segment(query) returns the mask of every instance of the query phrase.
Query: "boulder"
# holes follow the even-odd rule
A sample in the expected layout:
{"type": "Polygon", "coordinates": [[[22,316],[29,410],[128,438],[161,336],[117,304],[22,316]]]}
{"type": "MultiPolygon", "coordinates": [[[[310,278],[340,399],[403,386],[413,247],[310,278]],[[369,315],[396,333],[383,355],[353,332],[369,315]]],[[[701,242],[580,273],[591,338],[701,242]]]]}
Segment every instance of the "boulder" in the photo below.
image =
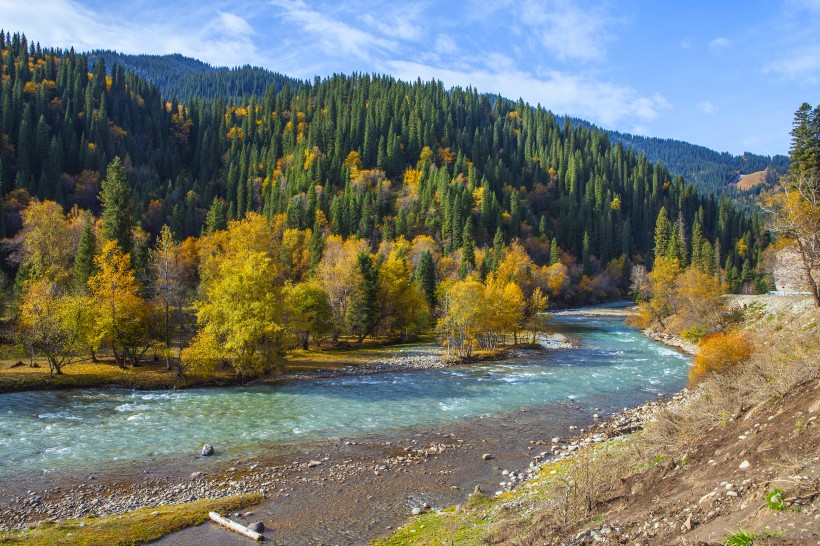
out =
{"type": "Polygon", "coordinates": [[[260,521],[261,522],[255,522],[248,525],[248,528],[253,531],[258,533],[262,533],[265,531],[265,527],[264,523],[260,521]]]}
{"type": "Polygon", "coordinates": [[[206,457],[209,456],[213,455],[215,451],[213,446],[210,444],[204,444],[202,448],[201,454],[206,457]]]}

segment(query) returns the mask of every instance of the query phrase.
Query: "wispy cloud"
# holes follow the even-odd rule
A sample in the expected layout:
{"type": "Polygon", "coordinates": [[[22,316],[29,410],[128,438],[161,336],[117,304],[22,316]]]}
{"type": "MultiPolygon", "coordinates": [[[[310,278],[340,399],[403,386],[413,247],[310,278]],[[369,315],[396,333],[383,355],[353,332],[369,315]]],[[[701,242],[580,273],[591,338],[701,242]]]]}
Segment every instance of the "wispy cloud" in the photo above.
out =
{"type": "Polygon", "coordinates": [[[591,61],[599,61],[604,59],[606,54],[605,45],[614,38],[610,28],[617,20],[599,5],[575,2],[568,0],[529,0],[521,4],[521,22],[534,32],[540,43],[560,60],[591,61]]]}
{"type": "MultiPolygon", "coordinates": [[[[650,122],[658,117],[664,109],[670,108],[668,101],[661,95],[641,96],[631,87],[598,81],[588,76],[555,71],[546,72],[537,76],[514,68],[477,68],[470,70],[455,70],[406,61],[392,61],[388,63],[391,73],[402,79],[439,79],[447,86],[462,85],[471,85],[481,92],[497,93],[513,99],[520,97],[533,104],[538,103],[560,115],[565,113],[585,118],[607,127],[625,130],[638,124],[650,122]]],[[[491,66],[505,66],[492,63],[486,63],[491,66]]]]}
{"type": "Polygon", "coordinates": [[[765,66],[764,73],[776,75],[786,80],[811,85],[817,84],[820,79],[820,45],[813,44],[789,53],[765,66]]]}
{"type": "Polygon", "coordinates": [[[250,24],[244,18],[232,13],[219,11],[207,13],[204,18],[171,20],[151,23],[106,14],[96,10],[91,10],[72,0],[41,0],[36,3],[0,0],[0,7],[3,13],[3,25],[9,29],[23,31],[31,38],[50,46],[71,47],[81,51],[95,49],[114,49],[127,53],[151,53],[156,54],[179,53],[200,59],[215,65],[233,66],[248,63],[250,59],[262,60],[264,56],[257,49],[252,39],[254,32],[250,24]]]}
{"type": "Polygon", "coordinates": [[[436,38],[435,45],[435,49],[438,53],[451,54],[458,52],[458,46],[455,40],[450,36],[446,34],[439,34],[436,38]]]}
{"type": "Polygon", "coordinates": [[[713,114],[718,110],[713,103],[703,100],[705,101],[699,101],[697,104],[698,109],[707,114],[713,114]]]}
{"type": "Polygon", "coordinates": [[[726,37],[717,37],[710,42],[708,46],[709,51],[714,53],[718,53],[722,52],[730,47],[731,43],[726,37]]]}
{"type": "Polygon", "coordinates": [[[308,34],[308,39],[319,45],[325,55],[340,57],[354,56],[360,60],[373,61],[373,50],[382,50],[393,51],[397,50],[397,43],[393,40],[384,38],[374,33],[365,32],[329,15],[310,8],[303,0],[271,0],[271,4],[281,10],[282,15],[292,23],[299,26],[299,32],[308,34]]]}

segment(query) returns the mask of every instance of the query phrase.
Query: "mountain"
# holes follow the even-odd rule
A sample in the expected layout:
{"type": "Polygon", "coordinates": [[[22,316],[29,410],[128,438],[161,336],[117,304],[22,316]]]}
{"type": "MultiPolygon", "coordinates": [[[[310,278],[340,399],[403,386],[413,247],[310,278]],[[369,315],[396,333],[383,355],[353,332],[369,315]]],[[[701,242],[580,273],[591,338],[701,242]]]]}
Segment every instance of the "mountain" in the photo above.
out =
{"type": "Polygon", "coordinates": [[[286,85],[297,86],[302,83],[298,80],[266,69],[247,65],[235,68],[215,67],[201,61],[177,54],[169,55],[130,55],[108,50],[96,50],[87,54],[91,67],[102,58],[109,69],[116,64],[142,77],[157,86],[163,98],[169,101],[175,98],[186,105],[193,98],[208,100],[222,99],[229,102],[239,101],[246,97],[261,96],[270,85],[278,92],[286,85]]]}
{"type": "MultiPolygon", "coordinates": [[[[184,104],[195,98],[211,101],[218,98],[233,102],[252,96],[260,97],[271,84],[277,93],[286,85],[296,88],[303,82],[276,72],[257,67],[245,66],[237,68],[213,67],[201,61],[178,54],[168,55],[129,55],[106,50],[97,50],[87,55],[91,66],[101,57],[109,69],[116,63],[138,74],[158,87],[163,98],[170,101],[175,98],[184,104]]],[[[718,152],[705,147],[677,140],[641,136],[599,128],[606,132],[612,142],[646,153],[648,161],[664,163],[673,175],[679,175],[687,182],[692,182],[699,191],[715,194],[727,193],[736,197],[743,193],[741,186],[735,186],[741,176],[768,168],[770,178],[774,180],[788,169],[788,157],[780,155],[763,156],[747,152],[741,155],[718,152]]],[[[573,124],[592,126],[589,122],[571,117],[573,124]]]]}
{"type": "MultiPolygon", "coordinates": [[[[756,263],[767,242],[758,213],[738,208],[727,198],[701,193],[665,167],[594,127],[564,122],[546,109],[457,87],[446,90],[440,82],[403,82],[387,76],[337,75],[326,79],[267,87],[263,95],[230,102],[193,97],[186,106],[168,103],[158,87],[121,65],[110,65],[100,56],[92,66],[87,55],[29,46],[23,36],[7,34],[0,39],[2,86],[0,90],[0,179],[6,236],[14,234],[21,225],[20,213],[32,196],[97,212],[99,183],[114,156],[122,157],[133,194],[134,211],[151,237],[166,223],[180,240],[255,212],[297,231],[319,226],[328,234],[364,239],[373,250],[398,238],[430,237],[453,261],[472,242],[481,247],[505,245],[518,238],[536,263],[543,264],[563,256],[576,267],[577,280],[652,260],[656,217],[665,210],[681,261],[700,256],[704,244],[715,250],[708,267],[728,270],[734,288],[754,280],[756,263]],[[622,256],[620,265],[607,266],[622,256]]],[[[209,74],[201,64],[175,57],[162,59],[209,74]]],[[[614,283],[590,284],[586,293],[608,294],[614,283]]]]}
{"type": "MultiPolygon", "coordinates": [[[[703,146],[677,140],[643,136],[602,129],[606,131],[613,143],[621,143],[626,147],[645,153],[651,162],[661,161],[674,174],[693,184],[699,191],[718,195],[726,193],[733,197],[742,197],[744,193],[742,187],[735,186],[744,175],[768,169],[767,180],[771,182],[776,181],[778,176],[787,172],[790,158],[783,155],[765,156],[746,152],[741,155],[734,155],[727,152],[718,152],[703,146]]],[[[573,124],[592,125],[583,120],[572,118],[573,124]]]]}

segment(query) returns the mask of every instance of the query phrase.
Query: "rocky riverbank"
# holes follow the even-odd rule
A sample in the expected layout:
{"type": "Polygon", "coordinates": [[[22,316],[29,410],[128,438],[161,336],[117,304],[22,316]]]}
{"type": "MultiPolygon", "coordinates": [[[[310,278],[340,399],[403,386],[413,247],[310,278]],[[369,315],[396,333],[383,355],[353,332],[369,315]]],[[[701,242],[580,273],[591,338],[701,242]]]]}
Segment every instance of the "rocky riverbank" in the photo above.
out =
{"type": "Polygon", "coordinates": [[[565,350],[577,347],[577,343],[568,336],[560,333],[546,333],[538,335],[535,343],[529,343],[500,348],[492,352],[476,354],[470,357],[447,356],[443,350],[437,347],[425,354],[405,355],[400,353],[387,357],[375,358],[370,362],[333,369],[283,374],[254,381],[250,383],[276,383],[288,381],[363,375],[449,368],[456,366],[486,361],[499,361],[524,356],[531,353],[546,350],[565,350]]]}
{"type": "Polygon", "coordinates": [[[696,355],[698,351],[697,345],[673,334],[656,330],[652,328],[646,328],[642,333],[648,337],[665,345],[677,348],[690,355],[696,355]]]}

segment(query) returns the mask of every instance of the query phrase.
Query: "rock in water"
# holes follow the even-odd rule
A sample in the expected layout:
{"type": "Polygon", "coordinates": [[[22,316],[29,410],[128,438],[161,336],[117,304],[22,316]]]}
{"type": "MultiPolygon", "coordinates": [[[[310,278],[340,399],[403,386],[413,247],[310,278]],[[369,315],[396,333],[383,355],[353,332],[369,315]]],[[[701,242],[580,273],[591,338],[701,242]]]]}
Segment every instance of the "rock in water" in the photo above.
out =
{"type": "Polygon", "coordinates": [[[210,444],[204,444],[202,448],[202,453],[201,451],[202,456],[210,456],[214,454],[214,449],[212,445],[210,444]]]}
{"type": "Polygon", "coordinates": [[[265,530],[265,526],[263,522],[255,522],[248,525],[249,529],[255,532],[259,533],[263,533],[265,530]]]}

